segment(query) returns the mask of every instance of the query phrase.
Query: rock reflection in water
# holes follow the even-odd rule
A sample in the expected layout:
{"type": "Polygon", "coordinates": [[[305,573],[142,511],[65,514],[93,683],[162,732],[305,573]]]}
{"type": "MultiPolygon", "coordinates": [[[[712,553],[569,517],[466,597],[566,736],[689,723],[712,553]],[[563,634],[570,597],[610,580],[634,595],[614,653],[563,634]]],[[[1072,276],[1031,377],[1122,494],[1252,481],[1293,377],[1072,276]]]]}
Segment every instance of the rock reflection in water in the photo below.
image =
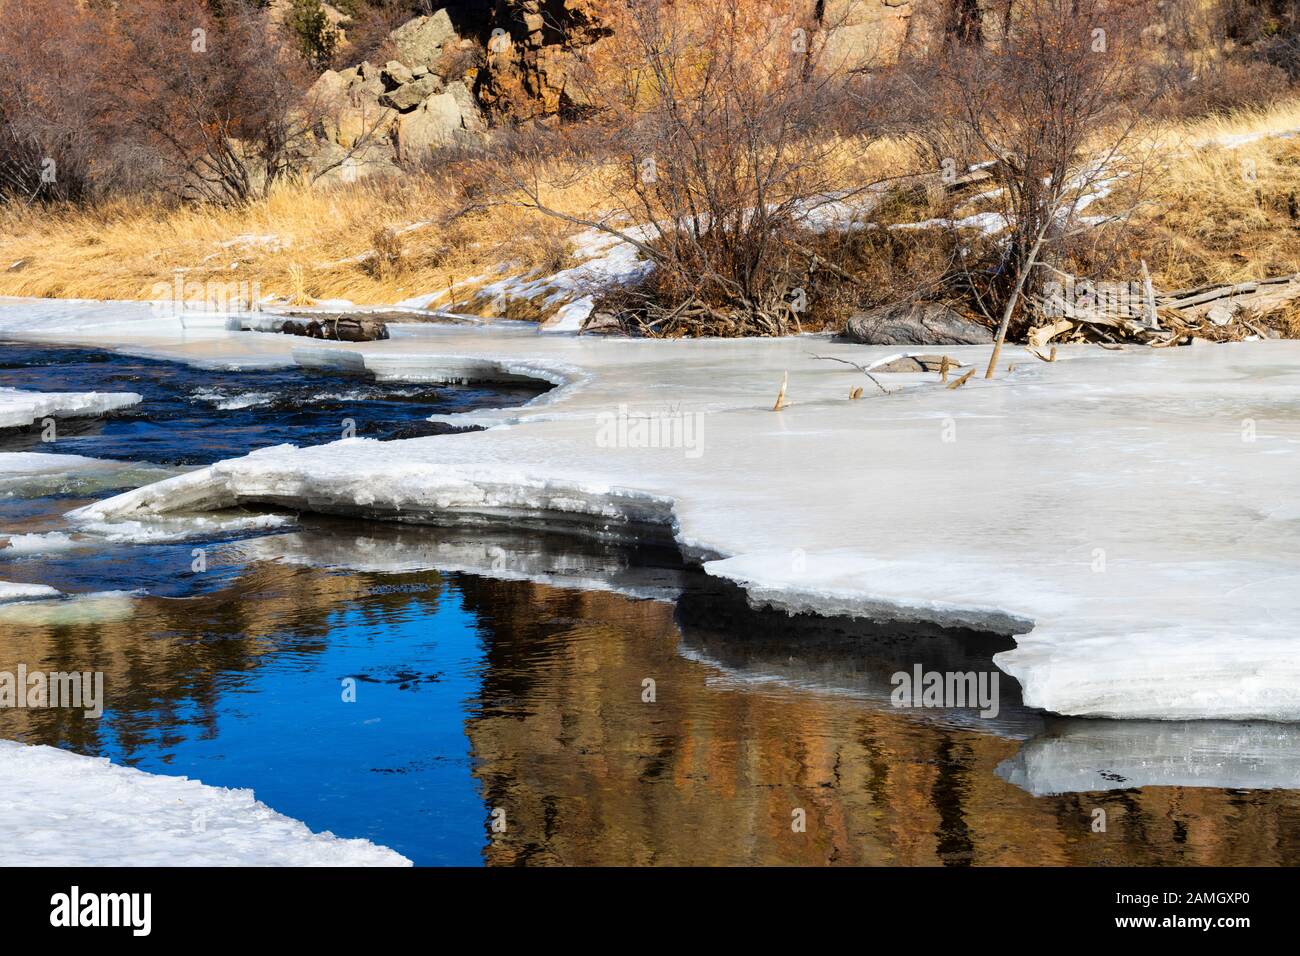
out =
{"type": "Polygon", "coordinates": [[[317,828],[377,840],[423,863],[556,864],[1270,864],[1296,858],[1300,797],[1294,790],[1224,788],[1291,784],[1255,774],[1263,763],[1278,767],[1288,743],[1241,742],[1236,724],[1200,735],[1171,724],[1138,729],[1095,722],[1048,722],[1019,705],[1007,680],[999,720],[986,722],[953,712],[919,715],[888,706],[888,672],[917,662],[935,669],[981,669],[995,648],[976,635],[895,633],[750,611],[736,595],[675,568],[660,554],[532,537],[326,523],[288,535],[235,543],[223,552],[230,577],[220,590],[177,598],[135,597],[131,615],[42,620],[0,617],[0,668],[104,669],[109,709],[99,723],[62,711],[0,711],[0,735],[51,744],[227,786],[252,787],[268,804],[317,828]],[[1142,766],[1144,739],[1149,753],[1257,747],[1259,760],[1209,776],[1159,771],[1095,785],[1095,766],[1142,766]],[[340,703],[340,680],[358,679],[358,703],[340,703]],[[1107,833],[1091,832],[1093,809],[1108,811],[1107,833]],[[807,833],[792,832],[791,812],[806,810],[807,833]],[[506,832],[489,831],[495,809],[505,810],[506,832]],[[642,700],[645,679],[655,680],[655,702],[642,700]]]}

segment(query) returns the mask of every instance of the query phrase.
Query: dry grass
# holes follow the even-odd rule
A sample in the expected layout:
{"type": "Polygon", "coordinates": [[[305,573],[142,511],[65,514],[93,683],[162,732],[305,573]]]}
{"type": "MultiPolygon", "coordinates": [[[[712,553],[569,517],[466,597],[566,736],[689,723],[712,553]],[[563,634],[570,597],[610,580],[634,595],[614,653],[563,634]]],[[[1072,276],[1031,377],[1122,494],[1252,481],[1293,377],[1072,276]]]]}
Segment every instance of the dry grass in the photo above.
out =
{"type": "MultiPolygon", "coordinates": [[[[142,299],[156,295],[159,284],[171,287],[179,269],[185,282],[257,283],[262,295],[296,300],[342,298],[362,303],[382,304],[440,290],[508,263],[518,272],[564,267],[568,228],[511,206],[494,206],[454,216],[466,201],[432,175],[415,174],[396,181],[359,183],[325,190],[285,183],[264,201],[242,207],[178,207],[119,200],[91,208],[55,210],[14,206],[0,207],[0,294],[19,296],[142,299]]],[[[589,200],[580,184],[557,192],[555,203],[581,208],[589,200]]]]}
{"type": "MultiPolygon", "coordinates": [[[[370,180],[321,190],[286,182],[265,200],[240,207],[180,207],[120,199],[80,210],[0,205],[0,295],[144,300],[172,287],[179,271],[185,283],[255,283],[259,294],[297,304],[343,298],[363,304],[389,304],[418,295],[443,293],[436,303],[471,311],[501,312],[511,318],[538,319],[546,315],[540,299],[502,302],[473,295],[479,286],[508,274],[550,274],[573,264],[568,247],[576,228],[511,205],[497,205],[457,215],[468,203],[459,184],[444,174],[418,174],[388,181],[370,180]]],[[[548,206],[592,218],[608,207],[611,187],[603,171],[555,166],[546,176],[555,185],[545,193],[548,206]]],[[[884,140],[864,150],[845,146],[835,175],[848,186],[915,162],[909,147],[884,140]]]]}
{"type": "MultiPolygon", "coordinates": [[[[1143,183],[1141,201],[1132,218],[1132,232],[1126,256],[1128,269],[1145,257],[1157,286],[1170,290],[1210,283],[1231,283],[1300,271],[1300,136],[1284,135],[1300,129],[1300,102],[1287,102],[1268,109],[1233,113],[1162,131],[1157,146],[1160,165],[1143,183]]],[[[1132,184],[1121,183],[1100,209],[1115,212],[1131,207],[1135,198],[1132,184]]]]}
{"type": "MultiPolygon", "coordinates": [[[[473,294],[481,286],[509,274],[547,275],[572,264],[573,227],[516,207],[499,205],[454,215],[468,204],[462,189],[445,174],[429,173],[323,189],[284,184],[264,201],[238,208],[176,207],[116,201],[80,211],[0,206],[0,295],[148,299],[180,273],[186,282],[255,283],[260,294],[299,303],[336,298],[383,305],[418,295],[443,293],[435,304],[533,319],[546,315],[540,298],[503,303],[473,294]]],[[[1230,282],[1300,271],[1300,137],[1278,136],[1300,128],[1300,99],[1196,121],[1162,124],[1145,143],[1159,162],[1146,182],[1120,272],[1145,257],[1160,288],[1174,289],[1210,282],[1230,282]]],[[[914,292],[919,282],[946,269],[957,249],[941,231],[882,230],[822,237],[818,245],[882,292],[867,299],[891,300],[914,292]]],[[[919,169],[918,157],[903,143],[885,140],[863,149],[838,150],[834,178],[846,187],[919,169]]],[[[610,189],[598,171],[556,168],[547,204],[589,217],[608,207],[610,189]]],[[[940,195],[899,188],[877,212],[880,223],[913,221],[975,210],[940,195]]],[[[1128,184],[1120,182],[1112,195],[1092,211],[1123,211],[1134,202],[1128,184]]],[[[831,326],[856,305],[847,299],[832,309],[831,326]]]]}

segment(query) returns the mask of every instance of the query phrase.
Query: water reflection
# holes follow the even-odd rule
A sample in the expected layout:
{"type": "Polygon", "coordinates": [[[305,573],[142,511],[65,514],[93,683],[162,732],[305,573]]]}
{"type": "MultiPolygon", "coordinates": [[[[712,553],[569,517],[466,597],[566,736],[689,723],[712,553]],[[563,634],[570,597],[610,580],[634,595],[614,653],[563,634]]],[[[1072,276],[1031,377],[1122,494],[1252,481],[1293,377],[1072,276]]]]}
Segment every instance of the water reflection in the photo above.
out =
{"type": "MultiPolygon", "coordinates": [[[[109,709],[98,723],[64,711],[0,711],[0,736],[56,745],[222,786],[251,787],[271,806],[318,829],[377,840],[422,863],[557,864],[1269,864],[1296,859],[1300,805],[1296,787],[1293,731],[1279,726],[1048,721],[1019,705],[1008,680],[1000,719],[986,723],[959,712],[916,714],[888,707],[887,672],[918,661],[939,668],[981,668],[996,648],[977,635],[901,633],[751,611],[736,594],[677,568],[666,553],[559,539],[322,522],[291,534],[233,543],[212,556],[221,587],[131,598],[56,613],[0,607],[0,668],[104,669],[109,709]],[[1107,833],[1091,832],[1095,808],[1107,810],[1107,833]],[[791,831],[794,809],[806,811],[807,832],[791,831]],[[507,830],[491,833],[492,811],[504,811],[507,830]],[[356,680],[356,703],[342,699],[345,679],[356,680]],[[646,679],[654,680],[655,701],[644,700],[646,679]]],[[[139,547],[135,563],[177,558],[139,547]]]]}

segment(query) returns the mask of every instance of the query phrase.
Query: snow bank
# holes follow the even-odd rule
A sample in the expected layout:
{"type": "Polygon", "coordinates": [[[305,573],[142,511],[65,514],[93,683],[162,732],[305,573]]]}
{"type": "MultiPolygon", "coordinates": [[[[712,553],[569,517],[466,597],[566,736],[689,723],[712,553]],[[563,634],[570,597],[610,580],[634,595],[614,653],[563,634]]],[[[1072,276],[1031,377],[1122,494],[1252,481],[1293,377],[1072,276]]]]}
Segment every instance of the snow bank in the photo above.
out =
{"type": "MultiPolygon", "coordinates": [[[[614,235],[592,228],[575,237],[572,255],[581,260],[576,266],[548,275],[510,276],[481,287],[475,294],[477,300],[541,299],[542,308],[560,308],[538,327],[537,331],[549,333],[570,333],[579,331],[594,305],[596,292],[620,285],[631,284],[649,274],[654,264],[642,258],[634,246],[614,235]]],[[[642,242],[651,238],[652,231],[645,227],[630,227],[625,234],[642,242]]],[[[504,311],[503,304],[497,311],[504,311]]]]}
{"type": "Polygon", "coordinates": [[[74,417],[97,416],[139,403],[143,397],[137,393],[75,392],[58,392],[42,393],[26,391],[0,386],[0,428],[23,427],[46,417],[74,417]]]}
{"type": "MultiPolygon", "coordinates": [[[[951,391],[936,383],[849,401],[850,388],[868,383],[851,367],[813,359],[812,352],[868,363],[892,350],[834,343],[816,335],[772,340],[636,341],[440,326],[422,338],[332,347],[333,360],[396,376],[481,363],[545,375],[566,385],[526,406],[442,418],[488,430],[387,443],[356,439],[312,448],[276,447],[126,493],[77,512],[78,521],[128,520],[236,505],[273,505],[401,520],[508,523],[528,527],[564,519],[605,534],[671,533],[685,554],[705,560],[708,572],[737,581],[759,602],[792,609],[980,627],[1017,635],[1018,645],[994,660],[1022,683],[1025,704],[1064,714],[1131,718],[1300,720],[1300,541],[1295,479],[1300,448],[1300,342],[1251,342],[1207,348],[1110,352],[1068,345],[1051,365],[1007,354],[1016,370],[951,391]],[[788,372],[787,407],[771,411],[777,390],[788,372]]],[[[234,357],[248,334],[232,333],[212,347],[234,357]]],[[[962,361],[986,361],[986,348],[948,348],[962,361]]],[[[174,355],[202,360],[193,343],[176,343],[174,355]]],[[[24,303],[24,310],[58,311],[59,303],[24,303]]]]}
{"type": "Polygon", "coordinates": [[[114,765],[104,758],[92,758],[49,747],[0,741],[0,791],[5,794],[6,809],[0,820],[0,866],[409,866],[409,861],[393,851],[362,839],[341,839],[330,833],[312,833],[304,824],[281,815],[256,800],[252,791],[210,787],[188,778],[156,775],[114,765]]]}

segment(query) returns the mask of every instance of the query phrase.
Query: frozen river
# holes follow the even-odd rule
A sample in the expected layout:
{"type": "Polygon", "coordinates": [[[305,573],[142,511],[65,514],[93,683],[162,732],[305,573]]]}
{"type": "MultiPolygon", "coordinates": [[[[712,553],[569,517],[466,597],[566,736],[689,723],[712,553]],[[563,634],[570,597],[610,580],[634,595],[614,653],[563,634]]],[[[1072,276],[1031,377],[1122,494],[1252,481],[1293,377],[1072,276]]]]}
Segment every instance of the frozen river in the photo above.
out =
{"type": "Polygon", "coordinates": [[[525,331],[421,328],[382,343],[335,347],[267,334],[180,330],[133,305],[17,303],[0,308],[0,336],[126,348],[151,384],[198,374],[159,360],[177,358],[206,367],[201,421],[166,415],[168,396],[144,386],[17,370],[0,384],[35,391],[135,390],[145,401],[55,443],[10,450],[79,455],[96,464],[27,473],[0,506],[28,552],[0,558],[0,579],[77,594],[140,588],[147,594],[9,606],[10,656],[60,663],[103,652],[130,691],[91,729],[58,719],[0,732],[224,786],[251,787],[274,810],[345,837],[365,837],[421,862],[1280,862],[1298,780],[1296,608],[1296,347],[1278,342],[1130,354],[1074,353],[950,392],[929,376],[883,375],[888,397],[850,367],[814,360],[812,352],[866,361],[888,353],[824,341],[650,343],[537,336],[525,331]],[[890,707],[890,674],[912,668],[1001,674],[1000,713],[890,707]],[[377,436],[330,442],[345,408],[309,402],[326,370],[359,373],[342,392],[388,412],[350,415],[377,436]],[[1123,839],[1096,840],[1090,828],[1094,808],[1108,810],[1123,839]],[[194,513],[234,507],[248,523],[203,526],[194,513]],[[793,809],[816,821],[817,838],[790,842],[793,809]],[[206,464],[279,441],[309,444],[206,464]],[[437,528],[355,522],[356,517],[436,522],[437,528]],[[460,400],[450,380],[495,381],[460,400]],[[339,681],[354,676],[357,702],[340,702],[339,681]],[[208,556],[204,574],[187,573],[196,545],[208,556]],[[1047,712],[1135,719],[1064,721],[1047,712]],[[519,826],[491,832],[494,810],[519,826]],[[770,410],[787,373],[787,408],[770,410]],[[541,395],[525,378],[558,386],[541,395]]]}

